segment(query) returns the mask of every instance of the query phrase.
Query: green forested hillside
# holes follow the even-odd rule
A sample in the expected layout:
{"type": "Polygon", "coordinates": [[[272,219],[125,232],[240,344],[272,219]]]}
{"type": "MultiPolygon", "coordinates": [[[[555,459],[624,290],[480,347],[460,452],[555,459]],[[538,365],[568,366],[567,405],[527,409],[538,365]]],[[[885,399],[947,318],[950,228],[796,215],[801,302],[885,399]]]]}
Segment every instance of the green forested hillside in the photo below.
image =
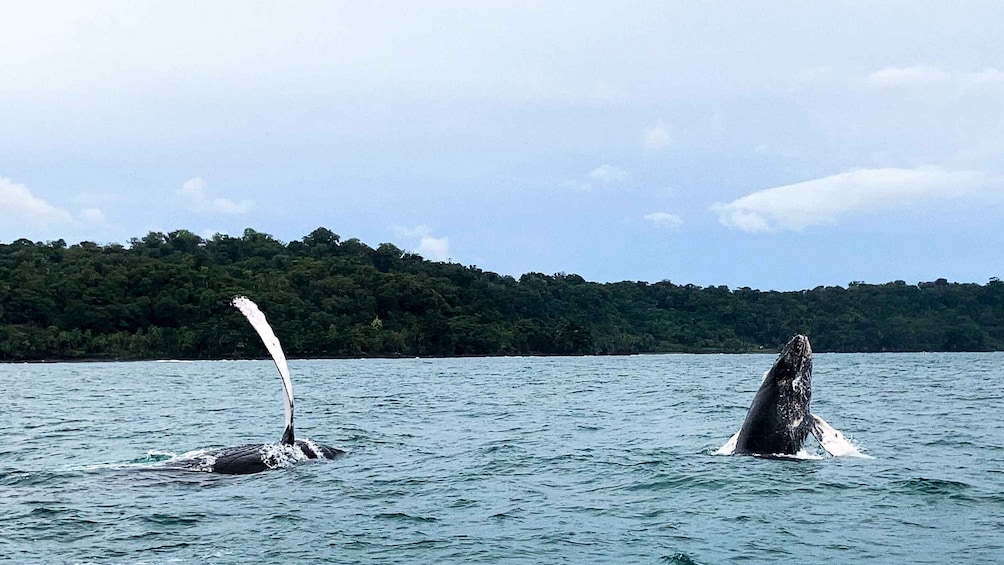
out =
{"type": "Polygon", "coordinates": [[[21,241],[0,245],[0,360],[79,359],[214,358],[261,356],[264,352],[249,325],[227,302],[232,295],[245,294],[261,305],[290,357],[533,354],[611,354],[654,352],[774,350],[795,332],[809,335],[816,351],[1004,350],[1004,284],[994,278],[985,285],[948,283],[944,279],[912,286],[899,281],[881,285],[854,284],[793,292],[780,292],[644,282],[590,283],[576,275],[528,273],[517,279],[458,264],[430,262],[385,243],[375,248],[320,228],[301,240],[284,243],[249,229],[240,238],[218,235],[207,241],[190,232],[152,233],[125,246],[21,241]]]}

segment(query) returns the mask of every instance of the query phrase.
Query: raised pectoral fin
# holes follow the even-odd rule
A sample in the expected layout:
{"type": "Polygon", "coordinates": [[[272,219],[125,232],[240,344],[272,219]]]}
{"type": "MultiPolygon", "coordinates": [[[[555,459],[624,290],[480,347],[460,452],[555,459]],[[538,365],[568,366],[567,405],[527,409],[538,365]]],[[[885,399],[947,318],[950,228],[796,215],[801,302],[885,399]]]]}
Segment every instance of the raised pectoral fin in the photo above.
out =
{"type": "Polygon", "coordinates": [[[285,428],[281,443],[288,445],[292,445],[295,439],[293,435],[293,392],[286,358],[279,341],[264,315],[256,304],[245,296],[235,296],[230,303],[241,312],[256,331],[269,352],[280,375],[283,386],[285,428]]]}
{"type": "Polygon", "coordinates": [[[818,416],[813,414],[812,417],[813,422],[812,431],[813,434],[826,452],[835,457],[844,456],[849,456],[866,457],[855,448],[855,446],[848,441],[842,433],[834,428],[818,416]]]}

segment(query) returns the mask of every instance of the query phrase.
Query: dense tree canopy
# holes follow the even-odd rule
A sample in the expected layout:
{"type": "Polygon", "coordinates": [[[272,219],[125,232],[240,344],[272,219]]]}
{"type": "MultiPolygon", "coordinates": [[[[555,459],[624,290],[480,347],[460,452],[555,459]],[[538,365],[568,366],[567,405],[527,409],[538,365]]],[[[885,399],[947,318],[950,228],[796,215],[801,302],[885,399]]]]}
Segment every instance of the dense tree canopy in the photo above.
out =
{"type": "Polygon", "coordinates": [[[301,240],[284,243],[248,228],[241,237],[218,235],[206,240],[188,231],[154,232],[125,246],[19,240],[0,246],[0,360],[196,358],[260,357],[264,351],[249,325],[227,303],[234,294],[245,294],[261,305],[290,357],[540,354],[603,354],[774,350],[795,332],[810,335],[815,351],[975,351],[1004,349],[1004,284],[994,278],[985,285],[950,283],[944,279],[912,286],[900,281],[875,286],[859,283],[794,292],[781,292],[644,282],[590,283],[576,275],[528,273],[518,279],[453,263],[431,262],[386,243],[374,248],[319,227],[301,240]]]}

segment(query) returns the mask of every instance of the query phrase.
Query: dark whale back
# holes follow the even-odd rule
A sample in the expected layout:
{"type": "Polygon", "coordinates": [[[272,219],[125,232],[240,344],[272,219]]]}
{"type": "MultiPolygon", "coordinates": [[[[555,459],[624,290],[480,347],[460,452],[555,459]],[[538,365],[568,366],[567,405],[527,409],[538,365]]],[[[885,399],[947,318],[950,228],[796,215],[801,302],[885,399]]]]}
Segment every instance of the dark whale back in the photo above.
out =
{"type": "Polygon", "coordinates": [[[304,442],[303,440],[296,440],[296,444],[304,453],[308,459],[334,459],[345,454],[345,451],[322,444],[304,442]]]}
{"type": "Polygon", "coordinates": [[[344,454],[343,451],[332,447],[302,440],[295,440],[294,445],[274,444],[251,444],[225,448],[214,453],[215,461],[212,466],[212,472],[224,474],[250,474],[285,466],[287,461],[294,461],[303,457],[307,459],[334,459],[344,454]]]}
{"type": "Polygon", "coordinates": [[[306,459],[334,459],[344,455],[345,451],[325,445],[306,440],[298,439],[291,445],[281,444],[249,444],[215,449],[169,461],[164,465],[169,468],[201,471],[235,475],[256,473],[272,469],[281,468],[306,459]]]}
{"type": "Polygon", "coordinates": [[[248,474],[260,472],[269,469],[261,453],[264,446],[260,444],[250,444],[221,449],[216,455],[216,460],[211,467],[212,472],[227,474],[248,474]]]}
{"type": "Polygon", "coordinates": [[[734,452],[739,454],[794,455],[801,449],[807,437],[813,430],[813,420],[810,412],[811,388],[812,354],[808,339],[804,336],[796,335],[785,347],[759,387],[740,430],[734,452]]]}

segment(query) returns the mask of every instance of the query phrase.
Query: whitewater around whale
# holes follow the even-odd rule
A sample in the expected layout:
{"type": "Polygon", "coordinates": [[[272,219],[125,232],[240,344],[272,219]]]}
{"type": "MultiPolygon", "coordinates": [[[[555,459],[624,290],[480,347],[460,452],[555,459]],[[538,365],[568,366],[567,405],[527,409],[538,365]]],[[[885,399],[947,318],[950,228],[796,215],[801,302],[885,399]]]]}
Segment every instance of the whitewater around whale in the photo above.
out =
{"type": "Polygon", "coordinates": [[[315,459],[334,459],[345,454],[342,450],[314,442],[306,438],[296,438],[293,425],[294,405],[292,385],[286,359],[280,343],[265,316],[254,302],[243,296],[235,296],[230,304],[240,311],[256,331],[270,354],[282,380],[285,423],[284,431],[278,443],[252,444],[221,448],[192,451],[166,461],[162,464],[166,468],[226,474],[248,474],[290,466],[300,461],[315,459]]]}

